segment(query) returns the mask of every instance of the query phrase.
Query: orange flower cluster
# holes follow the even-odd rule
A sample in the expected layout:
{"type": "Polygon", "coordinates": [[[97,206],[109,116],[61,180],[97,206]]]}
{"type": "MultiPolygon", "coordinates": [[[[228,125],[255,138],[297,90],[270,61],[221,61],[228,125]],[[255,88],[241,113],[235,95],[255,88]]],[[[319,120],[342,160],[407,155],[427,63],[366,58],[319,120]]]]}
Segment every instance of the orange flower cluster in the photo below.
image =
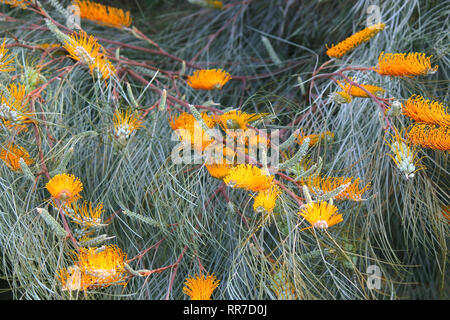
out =
{"type": "Polygon", "coordinates": [[[417,122],[422,123],[432,124],[433,125],[450,126],[450,115],[447,111],[447,107],[442,103],[435,101],[425,100],[422,96],[418,95],[413,95],[407,100],[402,109],[402,113],[406,116],[412,119],[417,122]]]}
{"type": "Polygon", "coordinates": [[[128,27],[132,24],[132,20],[130,16],[130,12],[125,12],[121,9],[116,8],[104,5],[90,1],[86,0],[75,0],[74,5],[78,6],[80,10],[80,17],[84,19],[90,20],[98,24],[105,26],[119,28],[128,27]]]}
{"type": "Polygon", "coordinates": [[[247,125],[251,122],[259,119],[268,114],[254,113],[249,113],[243,112],[239,110],[234,110],[223,113],[221,116],[216,116],[216,122],[220,124],[221,127],[225,130],[229,129],[232,130],[247,130],[247,125]]]}
{"type": "MultiPolygon", "coordinates": [[[[338,79],[337,83],[342,89],[353,97],[369,98],[369,95],[362,89],[354,85],[353,85],[346,81],[345,85],[343,85],[338,79]]],[[[369,92],[376,96],[380,94],[384,93],[384,89],[377,86],[366,84],[361,84],[360,86],[367,90],[369,92]]]]}
{"type": "Polygon", "coordinates": [[[420,145],[423,147],[428,148],[445,151],[450,151],[450,126],[438,126],[422,124],[415,124],[411,126],[408,135],[408,140],[415,144],[420,145]]]}
{"type": "Polygon", "coordinates": [[[187,84],[194,89],[199,90],[212,90],[216,89],[221,90],[224,84],[228,82],[231,78],[231,75],[227,72],[221,69],[203,69],[194,72],[192,76],[188,76],[187,80],[187,84]]]}
{"type": "Polygon", "coordinates": [[[17,170],[21,169],[20,163],[20,159],[24,159],[22,160],[28,165],[32,164],[33,160],[25,149],[18,147],[14,146],[11,142],[11,144],[9,144],[7,148],[1,148],[0,151],[0,159],[5,162],[5,163],[10,169],[14,171],[19,171],[17,170]]]}
{"type": "Polygon", "coordinates": [[[322,195],[332,191],[339,187],[349,183],[348,187],[339,194],[335,196],[334,200],[350,200],[359,201],[363,200],[362,196],[367,189],[369,188],[369,184],[361,188],[360,187],[360,182],[359,178],[353,180],[353,177],[330,177],[310,176],[310,177],[301,181],[301,183],[306,185],[313,194],[317,196],[321,196],[322,195]]]}
{"type": "Polygon", "coordinates": [[[206,276],[200,275],[195,275],[195,277],[188,277],[185,282],[185,286],[182,291],[192,299],[190,300],[211,300],[211,296],[214,290],[219,286],[220,280],[217,280],[215,276],[207,274],[206,276]]]}
{"type": "Polygon", "coordinates": [[[6,43],[6,39],[5,39],[0,47],[0,72],[6,72],[13,71],[16,69],[10,66],[10,65],[13,61],[13,57],[12,59],[9,53],[8,55],[8,49],[5,48],[6,43]]]}
{"type": "Polygon", "coordinates": [[[273,180],[274,176],[267,175],[259,168],[250,164],[240,164],[231,168],[229,174],[223,179],[225,183],[231,187],[237,188],[241,188],[252,191],[260,191],[265,190],[271,187],[273,180]]]}
{"type": "Polygon", "coordinates": [[[387,53],[381,52],[378,61],[378,67],[374,70],[381,75],[412,77],[413,76],[425,75],[436,72],[438,68],[437,64],[432,69],[430,60],[432,56],[426,57],[424,53],[387,53]]]}
{"type": "MultiPolygon", "coordinates": [[[[214,139],[207,134],[201,127],[197,121],[194,116],[188,113],[184,112],[176,118],[170,118],[170,124],[171,128],[179,135],[181,141],[185,141],[191,144],[197,152],[203,151],[210,145],[214,142],[214,139]]],[[[205,112],[202,115],[203,120],[208,127],[212,128],[215,123],[214,119],[209,117],[205,112]]]]}
{"type": "Polygon", "coordinates": [[[24,84],[17,85],[13,83],[6,87],[6,91],[8,92],[8,97],[0,94],[0,121],[4,126],[17,132],[26,131],[26,124],[31,122],[30,118],[31,116],[26,99],[26,88],[24,84]]]}
{"type": "Polygon", "coordinates": [[[313,228],[322,229],[327,229],[332,226],[338,223],[343,221],[342,215],[338,213],[338,208],[332,204],[324,201],[317,203],[313,202],[306,205],[299,213],[299,215],[305,218],[311,225],[311,226],[305,229],[313,228]]]}
{"type": "Polygon", "coordinates": [[[379,32],[385,28],[385,24],[381,23],[377,23],[358,32],[336,45],[334,45],[330,48],[327,47],[326,53],[330,58],[334,57],[335,58],[340,58],[347,53],[362,43],[369,41],[373,37],[379,32]]]}
{"type": "Polygon", "coordinates": [[[57,271],[62,285],[62,289],[72,291],[77,290],[81,290],[85,291],[89,289],[105,288],[115,284],[126,286],[128,275],[124,267],[125,262],[127,258],[126,254],[119,248],[113,245],[109,245],[101,248],[80,248],[78,252],[74,254],[74,266],[57,271]]]}
{"type": "Polygon", "coordinates": [[[68,205],[82,197],[78,194],[83,190],[83,186],[80,180],[71,174],[57,174],[45,185],[52,197],[68,205]]]}
{"type": "Polygon", "coordinates": [[[32,1],[30,0],[0,0],[0,4],[1,3],[7,4],[13,7],[19,7],[23,9],[27,8],[28,5],[32,4],[32,1]]]}
{"type": "Polygon", "coordinates": [[[88,66],[92,75],[95,72],[101,75],[102,79],[107,79],[116,72],[115,68],[105,56],[103,48],[92,35],[88,37],[84,31],[80,31],[80,34],[75,33],[70,36],[68,41],[65,41],[64,47],[67,51],[70,57],[77,61],[79,61],[88,66]]]}

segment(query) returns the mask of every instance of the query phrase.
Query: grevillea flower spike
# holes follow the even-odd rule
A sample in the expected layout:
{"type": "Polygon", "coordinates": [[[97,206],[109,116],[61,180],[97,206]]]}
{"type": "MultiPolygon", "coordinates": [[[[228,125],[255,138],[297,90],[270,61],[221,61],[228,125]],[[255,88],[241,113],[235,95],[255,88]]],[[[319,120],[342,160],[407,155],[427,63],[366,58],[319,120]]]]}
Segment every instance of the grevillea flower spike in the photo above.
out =
{"type": "Polygon", "coordinates": [[[438,66],[431,67],[431,63],[430,60],[432,56],[426,57],[424,53],[387,53],[381,52],[378,61],[378,66],[374,70],[381,75],[395,76],[400,77],[409,77],[426,75],[431,74],[437,72],[438,66]]]}
{"type": "Polygon", "coordinates": [[[407,136],[408,140],[414,144],[427,148],[444,151],[450,151],[450,126],[440,126],[421,124],[413,124],[410,128],[407,136]]]}
{"type": "Polygon", "coordinates": [[[129,12],[127,11],[125,12],[121,9],[116,8],[109,6],[86,0],[75,0],[73,4],[79,7],[80,11],[80,17],[94,22],[100,25],[111,27],[120,28],[127,27],[131,26],[132,20],[129,12]]]}
{"type": "Polygon", "coordinates": [[[385,24],[379,23],[368,27],[354,34],[338,44],[334,45],[330,48],[327,48],[326,54],[331,58],[340,58],[347,53],[362,43],[369,41],[373,37],[379,32],[385,28],[385,24]]]}
{"type": "Polygon", "coordinates": [[[450,126],[450,115],[447,110],[447,107],[442,103],[435,101],[425,100],[422,96],[418,95],[412,95],[406,102],[403,106],[402,111],[403,115],[404,115],[419,123],[424,123],[434,125],[446,126],[450,126]]]}

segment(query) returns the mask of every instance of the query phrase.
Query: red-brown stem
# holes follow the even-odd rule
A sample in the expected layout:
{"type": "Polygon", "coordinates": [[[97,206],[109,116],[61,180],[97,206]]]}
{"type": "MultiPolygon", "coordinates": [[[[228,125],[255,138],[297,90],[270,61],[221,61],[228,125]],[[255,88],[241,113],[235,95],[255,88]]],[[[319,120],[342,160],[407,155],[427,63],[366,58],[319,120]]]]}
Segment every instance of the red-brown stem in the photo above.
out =
{"type": "Polygon", "coordinates": [[[175,264],[174,265],[173,271],[165,299],[168,300],[172,289],[173,285],[177,272],[177,270],[181,261],[187,248],[187,245],[185,245],[182,251],[175,264]]]}

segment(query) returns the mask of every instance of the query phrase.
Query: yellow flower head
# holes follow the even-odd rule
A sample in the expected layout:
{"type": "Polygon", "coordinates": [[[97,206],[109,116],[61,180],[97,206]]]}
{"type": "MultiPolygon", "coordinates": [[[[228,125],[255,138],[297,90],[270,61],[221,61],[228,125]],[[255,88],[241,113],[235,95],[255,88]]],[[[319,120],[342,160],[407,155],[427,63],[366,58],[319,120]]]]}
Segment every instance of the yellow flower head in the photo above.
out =
{"type": "Polygon", "coordinates": [[[230,171],[231,165],[229,164],[223,163],[217,164],[219,163],[213,163],[211,164],[205,164],[206,167],[211,176],[218,179],[222,179],[228,175],[230,171]]]}
{"type": "Polygon", "coordinates": [[[91,74],[95,72],[101,75],[103,79],[107,79],[116,72],[114,67],[104,54],[105,51],[93,36],[88,36],[83,30],[78,33],[74,33],[69,36],[69,40],[65,42],[64,47],[67,51],[70,57],[77,61],[81,62],[89,67],[91,74]]]}
{"type": "Polygon", "coordinates": [[[74,5],[78,6],[80,10],[80,17],[84,19],[90,20],[100,25],[118,28],[129,27],[132,22],[129,11],[125,12],[121,9],[120,9],[86,0],[75,0],[74,5]]]}
{"type": "Polygon", "coordinates": [[[333,138],[335,134],[329,131],[326,131],[318,134],[316,134],[304,135],[303,132],[297,136],[297,143],[301,145],[306,138],[309,138],[310,140],[309,145],[310,147],[315,145],[320,141],[329,138],[333,138]]]}
{"type": "MultiPolygon", "coordinates": [[[[353,97],[369,98],[369,96],[365,91],[358,87],[353,85],[346,81],[345,82],[345,86],[338,80],[337,82],[340,87],[346,92],[350,94],[353,97]]],[[[385,92],[385,90],[384,89],[377,86],[366,84],[362,84],[361,87],[362,87],[374,95],[377,96],[385,92]]]]}
{"type": "Polygon", "coordinates": [[[360,182],[359,178],[353,180],[353,177],[330,177],[310,176],[309,178],[302,180],[302,183],[305,184],[312,193],[317,196],[321,196],[336,189],[337,188],[344,185],[349,184],[343,191],[334,197],[335,200],[350,200],[359,201],[363,200],[362,196],[369,187],[370,183],[360,189],[360,182]]]}
{"type": "Polygon", "coordinates": [[[224,70],[218,69],[204,69],[195,71],[192,75],[187,77],[187,84],[194,89],[199,90],[211,90],[218,89],[218,90],[222,89],[223,85],[228,82],[231,78],[230,74],[224,70]]]}
{"type": "Polygon", "coordinates": [[[342,215],[337,213],[338,208],[327,202],[323,201],[318,203],[313,202],[306,205],[299,213],[304,218],[312,225],[308,228],[326,229],[338,223],[343,221],[342,215]]]}
{"type": "Polygon", "coordinates": [[[192,299],[190,300],[211,300],[211,296],[214,290],[219,286],[220,280],[217,280],[215,276],[209,274],[205,276],[199,275],[201,276],[195,275],[195,277],[188,277],[185,282],[185,286],[182,291],[192,299]]]}
{"type": "Polygon", "coordinates": [[[124,266],[127,256],[121,249],[113,245],[110,245],[99,248],[80,248],[78,252],[74,254],[75,266],[67,269],[63,269],[58,272],[63,290],[84,290],[100,288],[105,288],[115,284],[126,286],[126,281],[128,276],[124,266]]]}
{"type": "Polygon", "coordinates": [[[432,56],[426,57],[424,53],[387,53],[381,52],[378,61],[378,67],[374,70],[381,75],[398,76],[412,77],[413,76],[425,75],[436,72],[438,68],[437,64],[433,69],[431,66],[430,60],[432,56]]]}
{"type": "Polygon", "coordinates": [[[358,32],[336,45],[334,45],[330,48],[327,48],[326,54],[330,57],[339,58],[341,57],[362,43],[369,41],[373,37],[379,32],[385,28],[385,24],[381,23],[377,23],[358,32]]]}
{"type": "Polygon", "coordinates": [[[259,193],[254,197],[253,209],[257,212],[264,212],[271,213],[275,207],[276,203],[276,201],[280,195],[282,193],[281,192],[280,188],[276,185],[272,185],[271,187],[265,190],[261,191],[257,192],[259,193]]]}
{"type": "Polygon", "coordinates": [[[433,149],[435,150],[450,151],[450,126],[438,126],[422,124],[414,124],[410,129],[408,135],[408,140],[414,144],[419,145],[423,147],[433,149]]]}
{"type": "Polygon", "coordinates": [[[223,113],[221,116],[216,116],[216,121],[221,125],[224,130],[247,130],[247,126],[249,123],[264,117],[268,113],[260,113],[262,114],[254,113],[248,113],[237,110],[234,110],[223,113]]]}
{"type": "Polygon", "coordinates": [[[95,59],[94,63],[89,66],[90,70],[92,74],[97,74],[100,78],[105,80],[110,78],[110,77],[116,73],[116,69],[115,68],[112,64],[110,60],[109,60],[103,56],[99,56],[95,59]]]}
{"type": "Polygon", "coordinates": [[[33,163],[33,161],[30,157],[28,153],[25,149],[18,147],[14,146],[12,143],[8,145],[7,149],[1,148],[0,153],[0,159],[4,161],[5,163],[11,170],[16,171],[21,169],[19,160],[22,158],[27,165],[29,165],[33,163]]]}
{"type": "Polygon", "coordinates": [[[6,88],[8,92],[8,98],[0,93],[0,117],[1,121],[7,128],[14,129],[19,132],[27,128],[25,124],[31,122],[30,118],[31,114],[28,108],[27,102],[25,99],[26,93],[26,89],[25,85],[21,84],[17,85],[13,83],[6,88]]]}
{"type": "Polygon", "coordinates": [[[418,95],[412,95],[406,102],[402,109],[402,113],[406,116],[417,122],[422,123],[432,124],[444,126],[450,126],[450,115],[447,111],[447,107],[442,103],[435,101],[425,100],[422,96],[418,95]]]}
{"type": "Polygon", "coordinates": [[[114,134],[117,139],[127,140],[138,128],[143,127],[143,121],[140,119],[138,114],[129,110],[124,111],[120,112],[120,111],[116,109],[113,119],[114,129],[114,134]]]}
{"type": "Polygon", "coordinates": [[[14,67],[10,66],[13,61],[13,57],[12,59],[9,53],[8,55],[8,49],[5,48],[6,40],[5,38],[1,46],[0,47],[0,72],[5,72],[14,71],[15,69],[14,67]]]}
{"type": "Polygon", "coordinates": [[[103,226],[102,221],[102,215],[104,211],[103,203],[99,203],[97,206],[93,207],[91,202],[83,201],[82,206],[78,206],[75,202],[69,207],[63,207],[66,214],[76,223],[80,225],[85,229],[93,227],[98,227],[103,226]]]}
{"type": "Polygon", "coordinates": [[[274,177],[266,175],[263,170],[257,167],[250,164],[241,164],[231,168],[229,174],[222,180],[231,187],[242,188],[255,192],[265,190],[271,187],[274,177]]]}
{"type": "Polygon", "coordinates": [[[65,203],[65,204],[69,204],[82,197],[78,194],[83,190],[83,186],[80,180],[71,174],[57,174],[46,184],[46,188],[54,198],[59,200],[65,203]]]}

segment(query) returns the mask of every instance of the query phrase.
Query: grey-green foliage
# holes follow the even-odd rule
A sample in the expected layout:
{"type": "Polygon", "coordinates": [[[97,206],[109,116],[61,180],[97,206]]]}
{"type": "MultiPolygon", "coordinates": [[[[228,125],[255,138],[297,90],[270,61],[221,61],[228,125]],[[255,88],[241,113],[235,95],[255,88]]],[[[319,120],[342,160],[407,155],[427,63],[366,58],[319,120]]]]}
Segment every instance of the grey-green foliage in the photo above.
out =
{"type": "MultiPolygon", "coordinates": [[[[304,117],[286,132],[302,129],[305,133],[334,132],[335,140],[308,148],[307,156],[326,174],[337,176],[354,176],[371,185],[365,202],[335,202],[345,221],[324,232],[303,229],[309,225],[298,216],[299,204],[286,194],[281,195],[270,223],[262,225],[263,217],[253,212],[251,195],[242,190],[226,189],[232,208],[220,194],[211,199],[221,182],[211,177],[204,166],[192,164],[178,165],[172,163],[170,153],[178,141],[173,141],[167,109],[151,111],[142,125],[124,146],[115,144],[112,134],[113,111],[117,108],[152,106],[161,96],[128,77],[129,85],[112,78],[108,86],[92,79],[87,69],[80,66],[45,89],[35,105],[44,161],[52,174],[65,170],[80,178],[84,186],[82,197],[94,203],[103,202],[109,224],[92,236],[103,243],[114,243],[124,250],[130,259],[153,246],[141,259],[130,262],[132,270],[160,268],[175,263],[184,251],[168,299],[187,299],[182,290],[185,277],[199,272],[199,264],[222,281],[213,295],[213,299],[277,299],[273,284],[283,275],[283,285],[293,289],[295,297],[302,299],[426,299],[447,298],[447,252],[448,224],[442,217],[442,205],[448,205],[448,153],[423,150],[420,155],[426,168],[410,180],[405,180],[389,157],[384,132],[380,126],[377,106],[368,99],[355,99],[349,104],[337,105],[328,99],[329,94],[340,89],[328,79],[317,81],[309,97],[309,80],[313,69],[326,61],[325,47],[365,27],[368,6],[374,4],[380,7],[385,30],[338,61],[334,65],[374,66],[380,52],[420,51],[433,56],[440,69],[435,75],[414,79],[396,79],[358,71],[348,74],[358,81],[382,86],[389,96],[402,101],[415,92],[444,102],[448,100],[448,3],[437,1],[301,1],[258,0],[221,10],[201,9],[186,2],[165,1],[133,9],[134,24],[165,50],[187,61],[197,56],[194,62],[205,68],[224,68],[233,75],[250,76],[245,85],[240,80],[231,80],[221,91],[207,92],[191,90],[181,78],[176,84],[184,100],[193,105],[212,100],[219,109],[240,108],[249,112],[269,112],[276,115],[275,120],[259,125],[267,129],[281,129],[297,117],[304,117]],[[370,264],[380,266],[383,276],[382,288],[376,291],[366,288],[367,268],[370,264]],[[280,62],[268,50],[261,37],[268,39],[280,62]],[[299,78],[303,81],[304,91],[298,89],[299,78]]],[[[35,208],[48,206],[49,194],[45,188],[46,179],[41,173],[35,182],[1,164],[0,171],[0,233],[1,265],[11,284],[15,298],[32,299],[65,299],[71,296],[61,290],[56,271],[73,263],[68,254],[73,248],[70,240],[59,238],[37,213],[35,208]]],[[[76,297],[83,299],[165,299],[173,273],[168,270],[149,277],[134,277],[126,287],[114,286],[76,297]]],[[[10,39],[10,33],[30,43],[55,43],[58,39],[50,32],[30,31],[18,24],[1,21],[0,34],[10,39]]],[[[187,76],[194,70],[167,57],[121,48],[120,56],[141,61],[150,60],[152,64],[166,70],[178,71],[185,67],[187,76]]],[[[141,46],[149,45],[127,32],[101,27],[82,20],[82,26],[89,34],[141,46]]],[[[15,136],[15,142],[26,148],[36,161],[28,167],[35,176],[42,170],[34,131],[30,125],[28,131],[15,136]]],[[[133,66],[145,79],[170,88],[172,83],[155,71],[133,66]]],[[[39,59],[41,53],[14,47],[13,52],[21,62],[39,59]]],[[[74,64],[66,58],[61,64],[48,66],[43,72],[47,80],[62,67],[74,64]]],[[[10,14],[38,23],[38,16],[15,9],[10,14]]],[[[62,24],[64,19],[55,8],[44,3],[46,11],[62,24]]],[[[396,126],[408,126],[406,117],[390,118],[396,126]]],[[[301,148],[287,137],[291,157],[301,148]]],[[[58,212],[49,206],[49,215],[62,225],[58,212]]],[[[2,129],[2,146],[12,137],[2,129]]],[[[303,196],[297,185],[287,184],[288,188],[303,196]]],[[[1,74],[2,85],[12,81],[10,76],[1,74]]]]}

